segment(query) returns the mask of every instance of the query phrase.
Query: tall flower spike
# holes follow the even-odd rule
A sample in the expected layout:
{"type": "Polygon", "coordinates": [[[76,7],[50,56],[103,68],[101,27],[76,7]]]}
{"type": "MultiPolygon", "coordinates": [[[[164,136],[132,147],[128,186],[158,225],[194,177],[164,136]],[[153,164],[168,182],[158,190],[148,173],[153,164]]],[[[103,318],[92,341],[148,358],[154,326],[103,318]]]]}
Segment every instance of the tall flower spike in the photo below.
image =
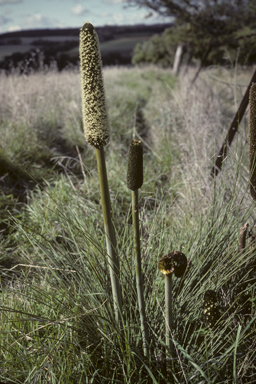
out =
{"type": "Polygon", "coordinates": [[[143,182],[143,149],[141,141],[140,141],[133,139],[130,145],[129,152],[128,166],[127,175],[127,187],[131,190],[133,191],[140,188],[142,186],[143,182]]]}
{"type": "Polygon", "coordinates": [[[250,192],[253,199],[256,200],[256,83],[253,83],[250,89],[249,98],[249,162],[250,182],[250,192]]]}
{"type": "Polygon", "coordinates": [[[104,149],[104,145],[108,143],[109,135],[108,122],[105,101],[99,44],[98,38],[94,28],[91,23],[85,23],[80,32],[80,52],[81,72],[82,94],[82,106],[84,129],[86,139],[89,144],[95,147],[100,185],[103,216],[109,266],[116,321],[120,324],[122,305],[122,300],[119,277],[119,261],[116,249],[116,239],[114,226],[112,220],[111,204],[108,183],[104,149]]]}
{"type": "Polygon", "coordinates": [[[88,143],[96,148],[100,148],[106,145],[109,139],[109,127],[105,101],[105,96],[102,72],[102,66],[98,36],[92,24],[87,21],[80,30],[80,45],[79,49],[80,53],[80,65],[81,73],[82,95],[83,123],[85,136],[88,143]]]}

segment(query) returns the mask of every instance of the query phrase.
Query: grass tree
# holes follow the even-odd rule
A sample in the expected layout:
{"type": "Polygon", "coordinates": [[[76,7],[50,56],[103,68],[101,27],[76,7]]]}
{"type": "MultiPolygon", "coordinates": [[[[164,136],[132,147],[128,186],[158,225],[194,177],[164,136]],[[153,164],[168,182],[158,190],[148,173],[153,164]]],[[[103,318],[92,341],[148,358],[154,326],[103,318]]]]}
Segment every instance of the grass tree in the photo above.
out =
{"type": "Polygon", "coordinates": [[[104,224],[109,262],[111,281],[116,320],[119,322],[122,305],[119,278],[119,262],[116,251],[116,239],[115,232],[112,220],[111,206],[107,175],[105,159],[104,146],[109,142],[109,126],[105,100],[105,96],[102,72],[102,66],[98,36],[92,24],[87,21],[83,26],[80,32],[80,52],[81,72],[82,94],[82,101],[83,123],[85,135],[87,142],[95,148],[98,170],[100,186],[104,224]]]}
{"type": "MultiPolygon", "coordinates": [[[[255,311],[255,243],[246,246],[246,222],[251,239],[255,237],[255,203],[248,194],[248,148],[247,135],[238,135],[220,174],[213,184],[208,176],[215,150],[221,143],[227,127],[223,126],[227,110],[235,112],[234,88],[226,84],[229,73],[233,78],[234,70],[210,69],[201,74],[196,87],[188,94],[191,72],[186,73],[176,90],[169,68],[108,68],[103,72],[112,136],[108,151],[109,168],[113,169],[111,182],[115,190],[115,223],[120,229],[116,234],[122,281],[124,327],[118,327],[112,305],[112,288],[106,278],[109,268],[105,237],[97,226],[103,214],[98,210],[99,190],[98,175],[94,173],[94,150],[88,150],[80,125],[80,76],[74,71],[35,73],[25,78],[17,75],[1,76],[0,109],[2,118],[0,122],[2,152],[10,161],[26,170],[48,175],[48,182],[31,192],[29,205],[15,203],[6,180],[15,180],[13,191],[21,187],[7,168],[1,181],[2,191],[0,198],[3,221],[10,220],[10,227],[0,227],[1,295],[0,382],[28,383],[62,382],[67,383],[159,383],[174,382],[184,384],[239,382],[252,381],[256,374],[255,349],[256,316],[255,311]],[[141,97],[146,101],[141,108],[148,123],[147,129],[134,122],[147,147],[142,159],[147,172],[147,182],[143,192],[143,207],[140,203],[140,215],[143,220],[143,258],[144,288],[147,322],[150,327],[150,360],[144,356],[139,308],[136,287],[134,261],[130,257],[133,241],[130,235],[127,212],[131,197],[121,176],[126,175],[127,165],[119,156],[127,145],[127,136],[137,102],[141,97]],[[172,289],[166,287],[172,306],[170,331],[163,318],[164,296],[164,280],[156,270],[156,263],[166,253],[170,257],[164,257],[161,267],[174,273],[167,277],[172,289]],[[168,341],[175,343],[173,370],[166,373],[162,345],[168,330],[168,341]],[[179,265],[168,252],[173,249],[182,250],[191,261],[182,278],[177,278],[179,265]],[[46,155],[68,162],[63,173],[50,169],[52,163],[44,160],[46,155]],[[66,144],[70,150],[77,144],[82,160],[78,163],[77,154],[66,157],[66,144]],[[15,218],[7,216],[7,205],[14,208],[15,218]],[[73,164],[77,164],[77,173],[73,172],[73,164]],[[61,152],[59,142],[65,143],[61,152]],[[238,250],[239,227],[241,236],[238,250]],[[81,167],[85,170],[82,178],[81,167]],[[215,80],[225,80],[225,84],[215,80]]],[[[238,76],[236,85],[246,83],[251,76],[250,70],[243,69],[238,76]]],[[[108,138],[92,140],[94,146],[103,148],[108,138]]],[[[164,342],[169,363],[172,354],[164,342]]],[[[97,73],[98,67],[88,64],[97,73]]]]}

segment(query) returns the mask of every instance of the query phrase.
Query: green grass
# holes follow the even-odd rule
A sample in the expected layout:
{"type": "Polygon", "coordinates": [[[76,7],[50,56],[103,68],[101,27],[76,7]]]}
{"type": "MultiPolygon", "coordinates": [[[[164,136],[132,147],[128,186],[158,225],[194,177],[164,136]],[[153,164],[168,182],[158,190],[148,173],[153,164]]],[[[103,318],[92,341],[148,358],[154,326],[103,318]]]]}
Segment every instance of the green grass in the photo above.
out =
{"type": "MultiPolygon", "coordinates": [[[[109,277],[96,164],[93,149],[86,144],[81,129],[80,93],[79,74],[74,72],[35,74],[25,78],[13,75],[2,79],[1,110],[1,152],[18,173],[28,169],[31,178],[40,178],[40,185],[27,190],[28,200],[20,204],[12,189],[10,171],[6,171],[10,181],[8,193],[1,187],[6,223],[1,234],[1,297],[0,378],[8,383],[166,383],[164,299],[164,278],[157,268],[159,258],[171,251],[182,251],[190,261],[191,266],[183,279],[173,279],[173,336],[177,354],[173,364],[174,370],[169,382],[184,383],[252,383],[255,372],[255,260],[254,251],[248,244],[243,255],[238,249],[239,231],[246,221],[254,232],[255,208],[248,191],[248,165],[247,116],[234,142],[222,171],[215,183],[210,177],[211,166],[228,127],[224,110],[232,110],[236,88],[216,82],[209,77],[217,74],[212,70],[203,72],[193,89],[189,91],[189,81],[194,75],[190,72],[175,81],[169,70],[151,68],[105,69],[104,76],[112,139],[105,149],[120,267],[123,308],[121,327],[116,324],[109,277]],[[146,311],[150,337],[149,359],[144,357],[136,292],[133,249],[130,192],[126,186],[126,177],[129,143],[134,132],[144,145],[144,182],[140,192],[140,219],[141,247],[146,311]],[[217,292],[221,317],[212,329],[202,318],[203,295],[207,289],[217,292]],[[39,162],[44,153],[55,162],[39,162]],[[60,168],[52,168],[58,161],[60,168]]],[[[237,72],[237,81],[249,82],[250,70],[237,72]]],[[[229,70],[232,80],[236,71],[229,70]]]]}

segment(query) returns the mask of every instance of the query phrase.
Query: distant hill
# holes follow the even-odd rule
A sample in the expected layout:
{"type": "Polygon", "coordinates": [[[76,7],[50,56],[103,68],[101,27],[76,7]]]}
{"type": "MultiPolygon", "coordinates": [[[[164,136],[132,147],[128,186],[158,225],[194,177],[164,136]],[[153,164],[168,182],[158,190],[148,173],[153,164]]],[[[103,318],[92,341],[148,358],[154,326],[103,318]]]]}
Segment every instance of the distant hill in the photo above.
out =
{"type": "MultiPolygon", "coordinates": [[[[61,70],[69,65],[77,65],[79,60],[79,54],[78,50],[79,44],[79,28],[71,28],[69,29],[45,29],[27,30],[11,32],[0,34],[0,68],[4,69],[8,71],[11,67],[22,68],[32,64],[37,66],[54,63],[61,70]]],[[[130,64],[134,47],[138,42],[142,42],[149,39],[153,34],[161,34],[164,30],[172,25],[172,23],[164,24],[124,26],[112,26],[96,27],[100,42],[103,65],[125,65],[130,64]]]]}

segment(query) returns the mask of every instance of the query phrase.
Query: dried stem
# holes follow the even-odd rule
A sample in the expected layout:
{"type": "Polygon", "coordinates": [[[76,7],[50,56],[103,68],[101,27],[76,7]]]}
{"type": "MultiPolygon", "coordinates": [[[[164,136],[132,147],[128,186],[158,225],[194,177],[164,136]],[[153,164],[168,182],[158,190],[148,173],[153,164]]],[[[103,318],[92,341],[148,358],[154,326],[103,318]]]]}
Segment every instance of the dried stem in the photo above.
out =
{"type": "Polygon", "coordinates": [[[250,224],[246,223],[241,227],[239,234],[239,249],[241,254],[243,253],[246,246],[246,238],[247,230],[249,225],[250,224]]]}

